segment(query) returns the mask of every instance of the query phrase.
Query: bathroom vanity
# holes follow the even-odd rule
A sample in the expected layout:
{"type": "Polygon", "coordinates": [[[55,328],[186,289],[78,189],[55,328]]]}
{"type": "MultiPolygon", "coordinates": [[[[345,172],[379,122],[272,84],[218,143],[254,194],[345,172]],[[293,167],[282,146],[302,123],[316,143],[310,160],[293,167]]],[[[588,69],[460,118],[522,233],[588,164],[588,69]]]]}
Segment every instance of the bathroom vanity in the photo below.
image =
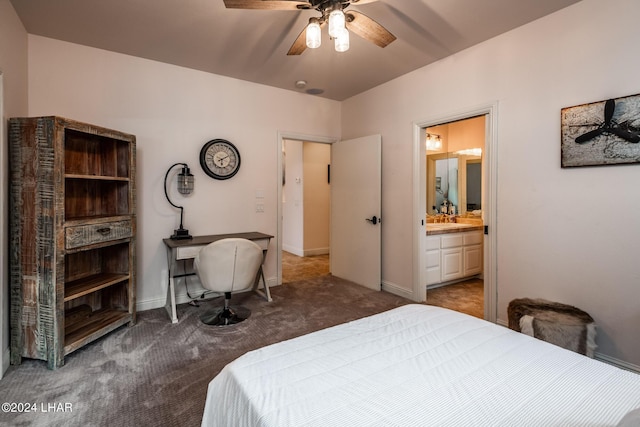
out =
{"type": "Polygon", "coordinates": [[[426,263],[427,275],[427,286],[443,284],[449,282],[456,281],[482,273],[483,267],[483,226],[474,224],[442,223],[427,223],[426,263]]]}

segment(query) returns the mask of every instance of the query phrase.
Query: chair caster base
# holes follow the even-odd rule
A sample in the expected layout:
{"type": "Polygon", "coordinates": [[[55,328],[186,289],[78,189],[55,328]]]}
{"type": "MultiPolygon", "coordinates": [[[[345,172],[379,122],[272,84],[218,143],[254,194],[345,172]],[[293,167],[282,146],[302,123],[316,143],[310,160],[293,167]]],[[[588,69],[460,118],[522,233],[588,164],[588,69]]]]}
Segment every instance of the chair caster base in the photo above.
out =
{"type": "Polygon", "coordinates": [[[245,307],[239,306],[234,306],[232,307],[215,309],[207,312],[200,316],[200,320],[205,324],[213,326],[230,326],[241,322],[250,317],[251,311],[245,307]]]}

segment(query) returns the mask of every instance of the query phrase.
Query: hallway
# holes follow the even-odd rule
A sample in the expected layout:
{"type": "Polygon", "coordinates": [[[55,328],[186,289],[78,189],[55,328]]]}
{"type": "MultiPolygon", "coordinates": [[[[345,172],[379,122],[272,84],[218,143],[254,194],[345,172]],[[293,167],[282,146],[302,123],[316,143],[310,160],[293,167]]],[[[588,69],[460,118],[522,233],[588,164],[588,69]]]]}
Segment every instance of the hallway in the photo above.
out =
{"type": "Polygon", "coordinates": [[[329,274],[329,254],[301,257],[295,255],[285,251],[282,251],[282,284],[284,284],[329,274]]]}

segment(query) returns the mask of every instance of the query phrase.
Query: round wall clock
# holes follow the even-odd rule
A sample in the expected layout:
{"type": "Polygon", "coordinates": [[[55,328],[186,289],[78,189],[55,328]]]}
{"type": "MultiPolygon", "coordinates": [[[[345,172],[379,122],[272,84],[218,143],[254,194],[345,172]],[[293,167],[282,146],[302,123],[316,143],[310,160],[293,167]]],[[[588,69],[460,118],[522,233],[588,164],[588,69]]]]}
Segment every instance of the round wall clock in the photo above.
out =
{"type": "Polygon", "coordinates": [[[239,170],[241,161],[240,154],[237,148],[229,141],[222,139],[215,139],[205,143],[200,152],[200,164],[206,174],[215,179],[224,180],[233,177],[239,170]]]}

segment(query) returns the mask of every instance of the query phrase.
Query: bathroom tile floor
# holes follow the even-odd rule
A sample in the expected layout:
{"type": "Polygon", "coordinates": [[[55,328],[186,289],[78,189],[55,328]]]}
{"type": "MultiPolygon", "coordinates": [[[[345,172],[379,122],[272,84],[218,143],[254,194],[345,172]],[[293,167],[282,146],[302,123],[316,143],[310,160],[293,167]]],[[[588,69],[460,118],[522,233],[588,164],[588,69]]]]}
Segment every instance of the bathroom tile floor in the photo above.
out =
{"type": "Polygon", "coordinates": [[[448,308],[456,311],[461,312],[480,318],[484,318],[484,291],[483,280],[474,278],[469,280],[449,285],[427,290],[427,304],[448,308]]]}

